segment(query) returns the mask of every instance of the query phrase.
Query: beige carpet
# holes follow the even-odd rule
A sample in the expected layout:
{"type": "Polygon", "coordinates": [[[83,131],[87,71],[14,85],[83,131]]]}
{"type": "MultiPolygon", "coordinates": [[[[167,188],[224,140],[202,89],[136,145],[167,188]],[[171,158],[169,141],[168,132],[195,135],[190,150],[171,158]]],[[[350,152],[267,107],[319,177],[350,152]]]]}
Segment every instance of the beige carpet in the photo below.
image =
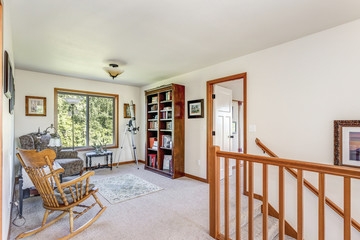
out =
{"type": "MultiPolygon", "coordinates": [[[[208,234],[208,185],[185,177],[173,180],[148,171],[143,170],[142,165],[138,171],[135,165],[123,165],[118,168],[97,170],[94,179],[130,173],[163,188],[164,190],[113,205],[109,204],[99,193],[98,195],[103,204],[108,207],[104,213],[96,222],[83,232],[72,239],[129,239],[133,240],[142,239],[156,240],[169,239],[177,240],[186,239],[212,239],[208,234]]],[[[27,221],[25,225],[21,227],[11,226],[11,232],[10,239],[14,239],[19,233],[36,227],[40,225],[44,212],[41,199],[37,197],[24,200],[24,215],[27,221]]],[[[41,232],[26,239],[56,239],[65,235],[69,232],[69,223],[68,218],[66,215],[63,219],[41,232]]],[[[100,209],[97,206],[86,214],[75,221],[75,227],[80,226],[87,221],[88,217],[92,216],[100,209]]],[[[49,220],[56,215],[50,216],[49,220]]]]}
{"type": "MultiPolygon", "coordinates": [[[[103,204],[108,207],[104,213],[96,222],[83,232],[72,239],[100,240],[118,239],[141,240],[201,240],[212,239],[208,234],[209,215],[208,210],[209,188],[207,184],[184,177],[173,180],[143,169],[143,164],[138,171],[135,165],[122,165],[118,168],[97,170],[93,180],[126,174],[132,174],[162,188],[164,190],[115,204],[111,204],[99,194],[98,195],[103,204]]],[[[21,227],[11,226],[11,232],[10,239],[14,239],[19,233],[38,227],[41,223],[44,212],[40,196],[24,200],[24,215],[27,221],[25,225],[21,227]]],[[[63,219],[41,232],[26,239],[56,239],[64,236],[69,233],[69,221],[67,215],[63,219]]],[[[230,230],[232,237],[235,235],[235,179],[233,175],[230,179],[230,230]]],[[[261,201],[254,200],[255,225],[254,232],[256,239],[262,239],[261,234],[261,201]]],[[[241,207],[242,211],[242,239],[247,239],[247,219],[248,215],[247,206],[247,197],[242,195],[241,207]]],[[[75,221],[75,228],[81,226],[99,210],[98,205],[75,221]]],[[[270,219],[269,228],[272,238],[278,234],[278,219],[270,219]]],[[[222,182],[221,197],[221,229],[224,233],[223,190],[222,182]]],[[[49,220],[55,217],[50,215],[49,220]]]]}

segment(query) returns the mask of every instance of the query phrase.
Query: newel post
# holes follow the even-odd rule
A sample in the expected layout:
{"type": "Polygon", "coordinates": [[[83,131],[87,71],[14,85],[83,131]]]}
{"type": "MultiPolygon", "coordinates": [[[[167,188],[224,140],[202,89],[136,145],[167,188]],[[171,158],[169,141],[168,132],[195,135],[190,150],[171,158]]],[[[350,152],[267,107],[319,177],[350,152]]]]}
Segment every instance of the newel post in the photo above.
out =
{"type": "Polygon", "coordinates": [[[210,152],[210,156],[209,158],[210,162],[209,167],[210,165],[209,174],[209,195],[210,193],[209,200],[209,233],[211,237],[216,238],[220,231],[220,159],[216,155],[217,152],[220,151],[220,147],[216,146],[212,146],[210,152]]]}

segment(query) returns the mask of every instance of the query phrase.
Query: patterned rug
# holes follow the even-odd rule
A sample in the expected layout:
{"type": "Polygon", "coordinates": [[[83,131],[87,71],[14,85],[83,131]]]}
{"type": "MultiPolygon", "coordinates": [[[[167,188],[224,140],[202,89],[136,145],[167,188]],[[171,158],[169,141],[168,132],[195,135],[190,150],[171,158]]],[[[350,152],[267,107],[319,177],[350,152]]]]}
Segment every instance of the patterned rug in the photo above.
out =
{"type": "Polygon", "coordinates": [[[158,191],[162,190],[162,188],[144,180],[131,174],[127,174],[123,175],[115,176],[102,179],[94,180],[90,181],[99,189],[99,193],[107,200],[112,204],[114,204],[142,196],[158,191]]]}

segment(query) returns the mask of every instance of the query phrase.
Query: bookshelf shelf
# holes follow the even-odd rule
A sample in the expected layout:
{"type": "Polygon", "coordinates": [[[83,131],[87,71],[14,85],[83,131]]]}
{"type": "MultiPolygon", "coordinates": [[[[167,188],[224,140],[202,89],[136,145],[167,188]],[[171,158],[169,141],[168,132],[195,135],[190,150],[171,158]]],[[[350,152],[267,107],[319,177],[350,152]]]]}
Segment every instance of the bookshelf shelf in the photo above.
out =
{"type": "Polygon", "coordinates": [[[160,103],[172,103],[172,100],[163,100],[165,101],[161,101],[160,103]]]}
{"type": "Polygon", "coordinates": [[[185,87],[177,84],[170,84],[158,88],[145,91],[145,101],[147,121],[146,142],[146,160],[145,169],[152,171],[171,178],[176,178],[184,176],[184,152],[185,108],[185,87]],[[154,113],[157,113],[157,119],[154,119],[154,113]]]}
{"type": "Polygon", "coordinates": [[[172,148],[160,147],[160,149],[168,150],[172,150],[172,148]]]}

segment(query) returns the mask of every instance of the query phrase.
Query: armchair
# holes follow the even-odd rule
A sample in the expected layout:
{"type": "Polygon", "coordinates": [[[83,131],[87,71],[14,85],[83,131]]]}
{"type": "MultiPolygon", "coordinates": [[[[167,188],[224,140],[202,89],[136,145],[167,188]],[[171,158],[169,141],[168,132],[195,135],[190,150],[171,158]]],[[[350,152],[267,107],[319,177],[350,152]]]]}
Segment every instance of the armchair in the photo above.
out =
{"type": "Polygon", "coordinates": [[[31,180],[39,192],[42,199],[45,212],[42,223],[40,227],[20,234],[15,239],[19,239],[33,235],[45,229],[59,220],[69,212],[70,224],[70,233],[61,239],[68,239],[84,230],[97,220],[98,217],[105,211],[106,207],[102,205],[96,195],[97,190],[94,185],[89,183],[89,177],[95,174],[93,171],[87,172],[83,175],[71,181],[63,183],[60,183],[59,174],[65,170],[61,168],[57,169],[53,168],[54,162],[56,155],[54,151],[50,149],[46,149],[42,151],[17,149],[19,153],[17,155],[21,164],[29,176],[31,180]],[[97,203],[101,209],[93,218],[82,226],[75,230],[74,229],[74,221],[96,205],[97,203]],[[63,211],[60,215],[50,222],[46,223],[48,215],[55,211],[63,211]],[[92,205],[88,206],[82,203],[90,197],[92,195],[95,201],[92,205]],[[74,210],[75,207],[80,207],[85,209],[80,212],[74,210]]]}
{"type": "MultiPolygon", "coordinates": [[[[63,150],[59,149],[61,150],[56,151],[56,157],[55,161],[59,163],[62,168],[64,168],[64,172],[61,177],[73,176],[71,175],[81,174],[83,170],[84,166],[84,162],[78,156],[77,151],[71,150],[63,150]]],[[[50,134],[42,135],[40,139],[40,144],[37,136],[36,138],[36,133],[29,133],[31,134],[24,135],[19,137],[20,143],[22,149],[28,149],[26,150],[35,149],[39,145],[40,150],[49,149],[48,145],[50,140],[50,134]]],[[[57,150],[57,149],[50,148],[50,149],[57,150]]]]}

